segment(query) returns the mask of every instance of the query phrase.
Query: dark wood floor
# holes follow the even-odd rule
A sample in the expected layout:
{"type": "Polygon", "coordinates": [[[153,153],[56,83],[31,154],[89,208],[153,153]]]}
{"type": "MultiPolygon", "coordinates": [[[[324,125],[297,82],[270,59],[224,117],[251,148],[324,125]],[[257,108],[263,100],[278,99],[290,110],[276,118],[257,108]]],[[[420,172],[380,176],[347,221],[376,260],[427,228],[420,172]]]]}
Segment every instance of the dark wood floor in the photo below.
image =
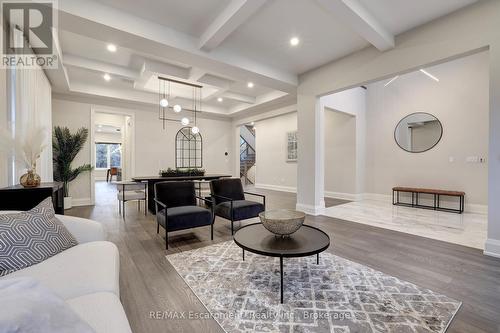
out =
{"type": "MultiPolygon", "coordinates": [[[[500,333],[500,260],[484,256],[480,250],[346,221],[321,216],[317,217],[307,216],[306,223],[319,227],[328,233],[332,240],[332,245],[327,251],[459,300],[464,303],[447,332],[500,333]]],[[[105,184],[98,184],[96,192],[96,207],[79,207],[66,211],[67,214],[94,219],[107,225],[110,240],[118,246],[121,260],[120,279],[122,301],[134,333],[171,332],[224,332],[214,320],[161,320],[149,318],[152,311],[207,312],[203,306],[165,258],[166,254],[202,247],[231,239],[229,223],[221,219],[216,219],[214,241],[210,241],[209,228],[201,228],[189,231],[175,233],[170,238],[171,249],[165,252],[164,233],[156,234],[156,226],[152,215],[145,216],[137,211],[137,204],[129,202],[125,221],[119,217],[114,188],[105,184]]],[[[268,208],[293,208],[295,204],[295,194],[269,191],[258,191],[267,195],[268,208]]],[[[327,205],[338,204],[342,201],[328,200],[327,205]]]]}

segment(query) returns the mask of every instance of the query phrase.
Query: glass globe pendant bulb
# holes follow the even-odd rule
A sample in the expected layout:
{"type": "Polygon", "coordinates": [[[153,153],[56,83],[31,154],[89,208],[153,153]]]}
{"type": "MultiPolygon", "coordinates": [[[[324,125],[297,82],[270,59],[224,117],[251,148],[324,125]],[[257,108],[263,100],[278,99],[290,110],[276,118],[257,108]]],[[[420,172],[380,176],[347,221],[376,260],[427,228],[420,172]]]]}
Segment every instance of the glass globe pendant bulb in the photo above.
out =
{"type": "Polygon", "coordinates": [[[168,107],[169,103],[167,99],[165,98],[164,98],[160,100],[160,106],[163,107],[168,107]]]}
{"type": "Polygon", "coordinates": [[[181,119],[181,124],[185,126],[189,124],[189,119],[185,117],[181,119]]]}
{"type": "Polygon", "coordinates": [[[193,126],[191,130],[193,134],[198,134],[199,132],[199,128],[197,126],[193,126]]]}
{"type": "Polygon", "coordinates": [[[179,104],[175,104],[173,108],[174,112],[178,113],[182,111],[182,108],[179,104]]]}

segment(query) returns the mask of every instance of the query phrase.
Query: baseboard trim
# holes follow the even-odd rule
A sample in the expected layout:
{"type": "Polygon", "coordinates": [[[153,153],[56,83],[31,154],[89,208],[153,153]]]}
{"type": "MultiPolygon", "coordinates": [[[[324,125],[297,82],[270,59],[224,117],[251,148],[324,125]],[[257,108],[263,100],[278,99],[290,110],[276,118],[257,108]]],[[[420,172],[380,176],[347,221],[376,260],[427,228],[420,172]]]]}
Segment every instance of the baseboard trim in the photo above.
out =
{"type": "Polygon", "coordinates": [[[486,243],[485,244],[485,248],[483,252],[484,255],[500,258],[500,240],[492,239],[487,239],[486,243]]]}
{"type": "Polygon", "coordinates": [[[91,198],[79,198],[77,199],[73,198],[72,201],[72,205],[73,207],[84,206],[88,206],[92,205],[92,201],[91,198]]]}
{"type": "Polygon", "coordinates": [[[277,185],[266,184],[256,183],[254,188],[263,189],[278,191],[293,193],[296,193],[296,187],[283,186],[277,185]]]}
{"type": "Polygon", "coordinates": [[[345,200],[352,201],[358,201],[362,199],[362,194],[345,193],[339,192],[325,191],[324,194],[325,197],[329,198],[345,200]]]}
{"type": "Polygon", "coordinates": [[[323,200],[322,204],[316,206],[305,204],[296,203],[296,210],[304,212],[307,214],[311,215],[316,216],[324,214],[325,209],[325,205],[323,200]]]}

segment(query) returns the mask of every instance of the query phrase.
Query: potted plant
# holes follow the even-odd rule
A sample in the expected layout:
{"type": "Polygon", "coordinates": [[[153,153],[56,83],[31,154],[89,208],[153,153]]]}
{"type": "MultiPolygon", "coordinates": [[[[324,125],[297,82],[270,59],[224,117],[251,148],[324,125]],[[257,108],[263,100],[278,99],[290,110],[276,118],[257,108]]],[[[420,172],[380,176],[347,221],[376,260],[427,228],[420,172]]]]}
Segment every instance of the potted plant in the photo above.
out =
{"type": "Polygon", "coordinates": [[[81,173],[93,170],[91,164],[85,164],[74,169],[71,166],[72,162],[87,140],[88,136],[88,128],[81,128],[73,135],[68,128],[56,126],[54,127],[53,140],[53,158],[54,180],[59,181],[63,183],[64,201],[64,206],[66,210],[72,207],[72,198],[69,194],[69,183],[78,177],[81,173]]]}
{"type": "Polygon", "coordinates": [[[17,162],[21,163],[27,172],[20,177],[20,184],[24,187],[36,187],[40,185],[41,180],[40,176],[36,173],[36,162],[40,157],[46,146],[44,143],[46,138],[47,132],[46,128],[41,127],[37,127],[26,131],[26,135],[13,136],[11,132],[5,129],[0,132],[0,150],[14,155],[17,162]]]}

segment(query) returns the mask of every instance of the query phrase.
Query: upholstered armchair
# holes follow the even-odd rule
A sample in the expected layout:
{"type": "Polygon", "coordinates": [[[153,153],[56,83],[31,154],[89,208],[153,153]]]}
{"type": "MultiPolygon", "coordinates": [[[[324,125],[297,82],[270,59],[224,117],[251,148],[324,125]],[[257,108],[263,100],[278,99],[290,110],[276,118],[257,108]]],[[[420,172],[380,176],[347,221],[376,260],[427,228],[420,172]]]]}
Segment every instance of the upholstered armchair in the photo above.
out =
{"type": "Polygon", "coordinates": [[[215,215],[231,221],[231,234],[234,235],[234,222],[256,217],[265,210],[265,196],[255,193],[245,192],[240,179],[236,178],[213,180],[210,183],[214,214],[215,215]],[[253,201],[246,200],[245,194],[262,198],[262,203],[253,201]]]}
{"type": "Polygon", "coordinates": [[[138,210],[140,210],[140,202],[144,200],[144,205],[145,215],[147,215],[147,183],[129,182],[124,182],[117,182],[116,184],[118,192],[117,195],[120,215],[121,213],[124,219],[125,217],[125,209],[127,201],[138,201],[138,210]]]}
{"type": "Polygon", "coordinates": [[[214,216],[212,211],[197,205],[197,199],[205,202],[211,204],[209,200],[196,196],[194,183],[189,181],[168,181],[164,182],[159,182],[154,185],[155,200],[157,224],[157,234],[161,225],[165,229],[166,235],[165,234],[166,249],[168,249],[168,232],[176,231],[206,226],[211,226],[211,240],[213,240],[213,230],[214,216]]]}

